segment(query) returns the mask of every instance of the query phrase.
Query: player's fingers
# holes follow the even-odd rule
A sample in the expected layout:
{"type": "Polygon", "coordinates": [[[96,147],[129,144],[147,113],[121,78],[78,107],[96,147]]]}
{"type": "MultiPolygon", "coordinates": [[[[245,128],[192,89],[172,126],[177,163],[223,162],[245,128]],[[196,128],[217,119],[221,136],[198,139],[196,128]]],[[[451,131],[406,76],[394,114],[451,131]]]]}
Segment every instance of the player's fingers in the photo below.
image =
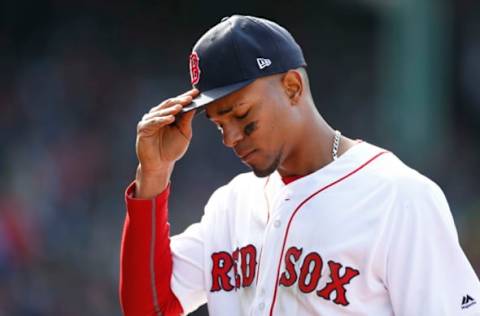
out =
{"type": "Polygon", "coordinates": [[[195,115],[196,109],[185,113],[182,113],[181,117],[176,119],[175,125],[184,136],[189,140],[191,139],[192,135],[192,122],[195,115]]]}
{"type": "Polygon", "coordinates": [[[186,93],[184,93],[179,96],[188,96],[188,95],[192,97],[193,98],[194,98],[199,94],[199,90],[195,88],[194,88],[190,90],[185,92],[186,93]]]}
{"type": "Polygon", "coordinates": [[[181,111],[182,107],[183,106],[177,103],[178,104],[174,104],[169,107],[160,109],[159,110],[147,113],[142,117],[142,120],[147,120],[154,117],[160,117],[170,115],[174,115],[181,111]]]}
{"type": "Polygon", "coordinates": [[[149,112],[151,113],[152,112],[169,107],[176,104],[180,104],[185,105],[190,103],[192,99],[192,96],[188,95],[184,95],[186,96],[181,96],[173,98],[168,99],[164,101],[158,105],[151,108],[149,112]]]}
{"type": "Polygon", "coordinates": [[[148,134],[149,135],[155,133],[159,129],[165,126],[170,124],[175,121],[175,116],[173,115],[166,115],[168,116],[157,117],[151,118],[147,120],[143,120],[138,123],[137,126],[137,134],[140,136],[148,134]]]}

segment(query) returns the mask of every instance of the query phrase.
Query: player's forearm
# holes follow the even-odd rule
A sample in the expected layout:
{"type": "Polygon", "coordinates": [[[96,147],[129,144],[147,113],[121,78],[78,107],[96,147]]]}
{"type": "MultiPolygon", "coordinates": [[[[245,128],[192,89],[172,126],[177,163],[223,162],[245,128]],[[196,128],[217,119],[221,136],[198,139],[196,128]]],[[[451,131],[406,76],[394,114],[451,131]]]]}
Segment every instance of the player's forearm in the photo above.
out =
{"type": "Polygon", "coordinates": [[[136,189],[134,194],[135,198],[146,199],[151,199],[163,192],[168,185],[172,171],[173,171],[174,163],[170,163],[162,166],[155,170],[151,170],[147,171],[142,169],[140,163],[137,168],[136,177],[135,184],[136,182],[136,189]]]}
{"type": "Polygon", "coordinates": [[[166,316],[179,316],[182,312],[182,307],[170,288],[170,281],[172,273],[172,257],[170,247],[168,216],[168,203],[169,187],[151,199],[140,199],[132,197],[137,188],[134,183],[128,187],[125,196],[127,211],[122,238],[120,262],[120,299],[124,316],[155,315],[161,313],[166,316]]]}

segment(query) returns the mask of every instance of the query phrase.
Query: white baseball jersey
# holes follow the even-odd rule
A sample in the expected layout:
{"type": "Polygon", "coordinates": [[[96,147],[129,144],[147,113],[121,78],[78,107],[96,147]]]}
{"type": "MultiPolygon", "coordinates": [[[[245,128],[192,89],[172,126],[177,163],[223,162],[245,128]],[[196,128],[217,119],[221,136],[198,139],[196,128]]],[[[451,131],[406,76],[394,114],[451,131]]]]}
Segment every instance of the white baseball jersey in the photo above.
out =
{"type": "Polygon", "coordinates": [[[457,233],[445,196],[436,184],[404,164],[390,152],[364,142],[350,149],[339,158],[317,171],[285,186],[277,172],[266,178],[257,178],[251,173],[241,174],[213,194],[206,207],[201,222],[192,225],[183,233],[172,238],[173,268],[171,288],[187,314],[207,302],[210,315],[364,315],[385,316],[389,315],[422,316],[480,315],[480,282],[459,244],[457,233]]]}

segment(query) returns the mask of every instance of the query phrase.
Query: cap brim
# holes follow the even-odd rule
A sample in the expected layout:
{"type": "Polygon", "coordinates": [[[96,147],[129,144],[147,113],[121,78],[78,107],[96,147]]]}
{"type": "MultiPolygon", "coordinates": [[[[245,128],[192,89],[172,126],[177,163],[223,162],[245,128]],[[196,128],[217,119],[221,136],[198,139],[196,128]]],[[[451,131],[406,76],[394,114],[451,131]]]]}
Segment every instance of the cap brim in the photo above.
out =
{"type": "Polygon", "coordinates": [[[246,86],[256,79],[251,79],[245,81],[222,87],[217,88],[202,92],[189,104],[183,107],[182,112],[188,112],[197,109],[201,108],[216,100],[221,98],[242,88],[246,86]]]}

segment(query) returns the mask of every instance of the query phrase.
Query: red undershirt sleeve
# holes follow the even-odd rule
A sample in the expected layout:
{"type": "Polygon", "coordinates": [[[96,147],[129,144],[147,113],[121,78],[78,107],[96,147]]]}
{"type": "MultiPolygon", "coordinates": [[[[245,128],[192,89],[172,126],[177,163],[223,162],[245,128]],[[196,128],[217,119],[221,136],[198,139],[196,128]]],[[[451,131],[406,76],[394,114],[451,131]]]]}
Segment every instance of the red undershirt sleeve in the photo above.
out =
{"type": "Polygon", "coordinates": [[[170,186],[154,198],[150,200],[132,198],[135,188],[135,181],[126,189],[125,196],[127,212],[124,224],[121,246],[120,263],[120,278],[119,287],[120,301],[124,315],[129,316],[149,316],[153,315],[174,316],[182,315],[183,311],[181,304],[171,289],[170,282],[172,275],[172,256],[170,246],[170,236],[168,218],[168,199],[170,186]]]}

